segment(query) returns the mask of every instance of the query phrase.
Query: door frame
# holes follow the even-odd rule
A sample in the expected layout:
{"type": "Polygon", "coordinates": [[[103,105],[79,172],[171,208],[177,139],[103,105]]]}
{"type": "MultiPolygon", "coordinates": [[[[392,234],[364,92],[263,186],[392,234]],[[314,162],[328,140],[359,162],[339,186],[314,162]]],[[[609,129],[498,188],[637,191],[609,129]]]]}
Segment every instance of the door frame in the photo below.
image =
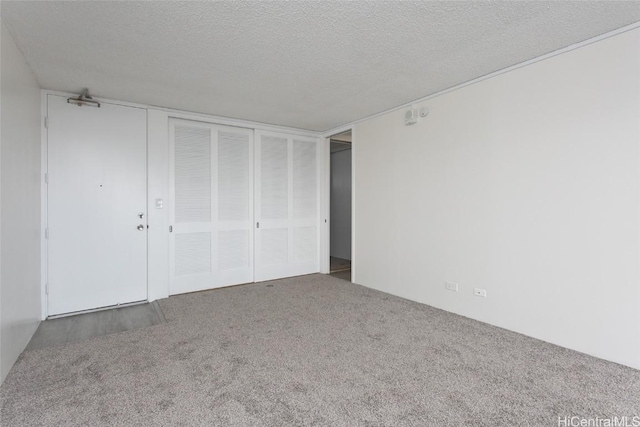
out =
{"type": "MultiPolygon", "coordinates": [[[[40,176],[41,188],[41,222],[40,232],[41,248],[40,252],[41,260],[41,320],[45,320],[49,317],[48,302],[48,188],[48,96],[77,97],[77,94],[45,90],[41,90],[41,172],[40,176]]],[[[149,171],[148,156],[149,152],[148,141],[149,132],[147,127],[145,146],[145,205],[149,197],[149,185],[148,181],[149,171]]],[[[142,105],[99,98],[93,98],[101,103],[134,108],[144,109],[147,114],[147,125],[148,123],[148,108],[142,105]]],[[[58,315],[54,317],[62,317],[75,314],[105,310],[105,306],[67,314],[58,315]]],[[[146,243],[146,262],[149,266],[149,231],[147,228],[146,243]]],[[[149,275],[147,270],[146,279],[146,302],[149,298],[149,275]]],[[[140,304],[140,301],[121,305],[122,306],[140,304]]]]}
{"type": "Polygon", "coordinates": [[[356,224],[355,220],[356,208],[355,199],[356,193],[355,178],[356,134],[354,126],[350,125],[344,127],[338,128],[325,135],[324,140],[324,175],[322,195],[324,202],[322,205],[322,213],[324,216],[324,228],[321,239],[322,243],[321,250],[320,271],[324,274],[330,274],[330,253],[331,217],[330,213],[331,209],[330,203],[331,187],[331,153],[330,144],[331,136],[343,133],[347,131],[351,131],[351,166],[352,170],[351,177],[351,269],[351,281],[356,284],[356,224]]]}

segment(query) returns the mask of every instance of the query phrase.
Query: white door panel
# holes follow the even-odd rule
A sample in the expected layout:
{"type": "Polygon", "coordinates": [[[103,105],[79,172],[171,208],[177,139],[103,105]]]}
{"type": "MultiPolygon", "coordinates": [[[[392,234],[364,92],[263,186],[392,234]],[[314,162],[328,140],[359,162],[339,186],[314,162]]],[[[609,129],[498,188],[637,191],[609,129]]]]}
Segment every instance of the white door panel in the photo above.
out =
{"type": "Polygon", "coordinates": [[[48,245],[48,315],[54,315],[138,301],[147,300],[146,159],[146,110],[105,103],[99,108],[68,104],[65,96],[48,95],[48,205],[47,209],[49,234],[48,245]],[[142,230],[137,229],[137,225],[144,225],[142,230]]]}
{"type": "Polygon", "coordinates": [[[173,230],[170,234],[170,295],[250,282],[253,282],[253,240],[252,236],[253,216],[253,131],[246,129],[226,127],[185,120],[171,119],[169,128],[170,152],[170,220],[173,230]]]}
{"type": "Polygon", "coordinates": [[[259,224],[255,234],[256,248],[256,281],[267,280],[319,272],[319,189],[319,144],[317,140],[263,132],[256,132],[256,220],[259,224]]]}

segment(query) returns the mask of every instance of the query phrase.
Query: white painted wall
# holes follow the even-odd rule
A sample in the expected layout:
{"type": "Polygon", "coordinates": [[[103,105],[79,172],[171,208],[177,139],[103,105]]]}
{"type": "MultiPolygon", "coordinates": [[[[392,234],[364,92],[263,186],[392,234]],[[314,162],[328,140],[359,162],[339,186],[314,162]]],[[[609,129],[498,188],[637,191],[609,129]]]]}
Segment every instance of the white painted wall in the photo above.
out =
{"type": "Polygon", "coordinates": [[[351,149],[338,151],[331,154],[331,168],[330,223],[331,230],[330,241],[331,256],[349,260],[351,259],[351,236],[352,232],[351,221],[352,196],[351,161],[351,149]]]}
{"type": "Polygon", "coordinates": [[[34,75],[2,23],[1,34],[1,85],[0,90],[1,112],[1,180],[1,203],[0,226],[1,231],[0,272],[0,382],[4,380],[11,367],[28,342],[38,326],[41,306],[40,284],[40,89],[34,75]]]}
{"type": "Polygon", "coordinates": [[[426,120],[409,127],[403,125],[403,111],[396,111],[356,124],[354,133],[355,213],[354,221],[358,266],[355,282],[639,369],[640,366],[640,30],[636,29],[419,103],[432,111],[426,120]],[[445,290],[444,281],[459,282],[459,293],[445,290]],[[473,287],[487,289],[487,298],[473,297],[473,287]]]}
{"type": "Polygon", "coordinates": [[[148,120],[148,211],[148,289],[149,301],[169,297],[169,238],[168,234],[169,222],[169,142],[168,137],[169,125],[167,112],[153,109],[149,109],[147,114],[148,120]],[[156,208],[156,199],[161,199],[164,205],[161,209],[156,208]]]}

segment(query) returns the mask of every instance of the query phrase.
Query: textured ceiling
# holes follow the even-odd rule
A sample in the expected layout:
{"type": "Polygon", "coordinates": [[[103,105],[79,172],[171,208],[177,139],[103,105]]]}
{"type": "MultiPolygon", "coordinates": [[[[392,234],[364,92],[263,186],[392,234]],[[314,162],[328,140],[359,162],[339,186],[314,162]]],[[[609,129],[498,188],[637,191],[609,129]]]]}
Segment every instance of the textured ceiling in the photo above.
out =
{"type": "Polygon", "coordinates": [[[86,86],[97,96],[177,109],[322,131],[402,104],[640,20],[640,2],[537,2],[403,2],[387,1],[365,2],[254,2],[244,1],[222,2],[1,2],[3,21],[13,35],[43,88],[75,92],[86,86]]]}

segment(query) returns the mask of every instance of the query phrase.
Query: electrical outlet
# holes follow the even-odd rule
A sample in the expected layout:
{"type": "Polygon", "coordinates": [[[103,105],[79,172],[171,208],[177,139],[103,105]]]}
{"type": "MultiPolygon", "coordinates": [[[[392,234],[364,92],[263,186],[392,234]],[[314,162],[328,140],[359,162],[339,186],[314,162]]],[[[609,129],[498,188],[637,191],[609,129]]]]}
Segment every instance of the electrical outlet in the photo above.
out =
{"type": "Polygon", "coordinates": [[[445,282],[445,287],[446,289],[454,292],[458,292],[458,284],[453,282],[445,282]]]}
{"type": "Polygon", "coordinates": [[[487,295],[486,289],[474,288],[474,295],[480,297],[486,297],[487,295]]]}

